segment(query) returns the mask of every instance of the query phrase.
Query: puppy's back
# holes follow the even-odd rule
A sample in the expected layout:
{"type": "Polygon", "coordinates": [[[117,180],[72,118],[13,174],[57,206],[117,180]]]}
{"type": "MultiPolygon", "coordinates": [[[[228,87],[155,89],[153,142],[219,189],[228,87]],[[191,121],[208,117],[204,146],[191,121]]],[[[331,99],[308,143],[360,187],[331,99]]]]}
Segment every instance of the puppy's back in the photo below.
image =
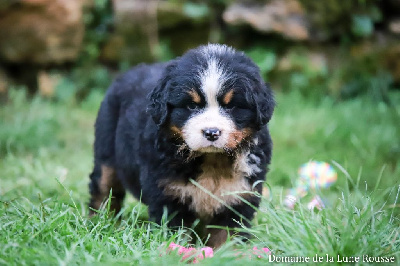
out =
{"type": "Polygon", "coordinates": [[[133,104],[137,105],[144,106],[148,104],[147,96],[156,86],[167,64],[168,63],[158,63],[149,65],[145,64],[141,64],[129,70],[123,74],[116,78],[109,88],[105,97],[105,101],[109,98],[114,98],[114,100],[119,102],[120,108],[127,108],[133,104]]]}

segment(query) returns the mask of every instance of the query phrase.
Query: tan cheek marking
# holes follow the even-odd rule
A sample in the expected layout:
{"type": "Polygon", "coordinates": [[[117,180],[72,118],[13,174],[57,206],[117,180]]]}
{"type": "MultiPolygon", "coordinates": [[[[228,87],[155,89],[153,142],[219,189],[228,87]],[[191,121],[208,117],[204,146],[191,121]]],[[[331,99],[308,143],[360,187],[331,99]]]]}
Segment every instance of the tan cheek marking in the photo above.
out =
{"type": "Polygon", "coordinates": [[[175,127],[174,125],[170,127],[171,131],[172,131],[174,136],[178,136],[182,137],[182,130],[176,126],[175,127]]]}
{"type": "Polygon", "coordinates": [[[226,104],[230,103],[231,99],[232,100],[234,93],[233,89],[231,90],[224,95],[223,99],[223,103],[226,104]]]}
{"type": "Polygon", "coordinates": [[[189,94],[192,98],[193,102],[197,103],[198,105],[201,101],[201,98],[199,94],[193,89],[188,92],[189,94]]]}
{"type": "Polygon", "coordinates": [[[232,149],[236,148],[238,144],[240,144],[242,141],[244,139],[250,135],[252,131],[252,130],[248,128],[245,128],[241,130],[235,130],[229,135],[228,140],[226,146],[227,148],[232,149]]]}

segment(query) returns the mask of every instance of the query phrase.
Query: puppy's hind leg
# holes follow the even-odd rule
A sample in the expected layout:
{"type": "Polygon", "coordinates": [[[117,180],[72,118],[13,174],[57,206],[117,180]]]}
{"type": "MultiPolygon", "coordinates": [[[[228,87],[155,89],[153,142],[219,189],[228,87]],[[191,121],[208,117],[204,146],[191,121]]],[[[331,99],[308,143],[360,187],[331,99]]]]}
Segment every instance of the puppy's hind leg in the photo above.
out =
{"type": "MultiPolygon", "coordinates": [[[[90,178],[91,180],[89,185],[91,197],[89,207],[97,210],[102,206],[103,202],[109,198],[110,191],[112,188],[112,196],[110,204],[110,211],[115,211],[116,214],[120,211],[123,199],[125,195],[125,190],[120,181],[117,177],[115,165],[115,136],[118,122],[119,102],[114,94],[112,89],[109,89],[102,103],[96,120],[95,129],[95,140],[94,144],[95,166],[90,178]]],[[[95,214],[94,210],[90,210],[91,215],[95,214]]]]}
{"type": "Polygon", "coordinates": [[[121,210],[122,204],[126,193],[124,188],[117,176],[116,170],[112,167],[108,166],[104,164],[101,165],[96,163],[93,171],[90,176],[91,181],[89,185],[91,197],[89,205],[90,209],[90,214],[92,217],[96,212],[92,209],[98,210],[103,206],[101,205],[107,206],[110,193],[112,189],[112,193],[110,207],[110,212],[114,212],[116,214],[121,210]]]}

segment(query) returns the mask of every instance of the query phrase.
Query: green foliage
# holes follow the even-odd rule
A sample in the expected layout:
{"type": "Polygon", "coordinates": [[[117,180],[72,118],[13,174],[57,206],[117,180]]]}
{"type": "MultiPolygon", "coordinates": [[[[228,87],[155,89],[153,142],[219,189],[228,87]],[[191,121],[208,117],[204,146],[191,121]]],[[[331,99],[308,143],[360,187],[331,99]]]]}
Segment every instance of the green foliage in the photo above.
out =
{"type": "Polygon", "coordinates": [[[276,65],[276,56],[275,52],[267,49],[260,46],[257,46],[252,48],[247,51],[247,55],[255,62],[260,69],[262,76],[268,80],[268,74],[273,70],[276,65]]]}
{"type": "Polygon", "coordinates": [[[64,76],[61,81],[56,88],[55,99],[65,102],[69,102],[77,100],[81,100],[87,97],[92,91],[103,90],[107,89],[110,84],[111,84],[112,78],[110,71],[105,67],[101,65],[88,65],[75,68],[67,75],[64,76]]]}
{"type": "Polygon", "coordinates": [[[4,11],[6,10],[13,4],[14,0],[1,0],[0,3],[0,11],[4,11]]]}
{"type": "Polygon", "coordinates": [[[100,55],[101,46],[106,40],[110,35],[110,29],[113,23],[113,17],[111,5],[111,2],[106,0],[97,0],[93,2],[93,7],[91,7],[87,10],[84,13],[85,31],[86,29],[85,35],[83,47],[84,47],[83,52],[80,57],[78,64],[92,63],[97,62],[100,55]]]}
{"type": "Polygon", "coordinates": [[[171,49],[171,46],[170,41],[163,39],[164,40],[160,40],[160,43],[157,48],[157,52],[156,52],[158,60],[163,62],[171,60],[175,58],[176,56],[171,49]]]}
{"type": "Polygon", "coordinates": [[[201,18],[206,17],[208,16],[210,12],[209,8],[205,3],[201,3],[185,2],[183,5],[183,13],[187,16],[193,19],[197,19],[201,18]]]}
{"type": "Polygon", "coordinates": [[[310,16],[313,25],[315,25],[315,29],[318,33],[316,37],[324,40],[336,37],[344,38],[361,37],[366,37],[371,35],[374,29],[374,23],[378,22],[383,18],[379,8],[380,0],[354,0],[350,1],[334,0],[314,1],[300,0],[306,11],[310,16]]]}
{"type": "Polygon", "coordinates": [[[279,55],[273,50],[261,46],[257,46],[250,49],[246,52],[255,62],[258,65],[263,76],[267,81],[271,81],[280,87],[283,91],[287,92],[293,90],[299,91],[303,95],[312,97],[324,95],[328,93],[325,85],[328,78],[328,69],[325,60],[311,53],[302,47],[295,47],[283,56],[280,56],[280,60],[277,59],[279,55]]]}
{"type": "Polygon", "coordinates": [[[374,28],[373,22],[371,17],[364,15],[354,15],[352,18],[352,29],[351,27],[352,33],[356,36],[362,37],[366,37],[370,36],[373,32],[374,28]]]}
{"type": "Polygon", "coordinates": [[[48,137],[58,135],[60,128],[60,121],[54,116],[52,108],[47,105],[42,105],[42,100],[38,98],[33,99],[27,107],[27,98],[25,88],[21,88],[17,91],[15,88],[10,91],[10,101],[7,108],[0,108],[0,160],[8,154],[14,154],[29,153],[40,150],[44,143],[48,149],[61,148],[61,143],[55,138],[48,137]]]}
{"type": "Polygon", "coordinates": [[[382,52],[375,52],[360,56],[353,56],[347,51],[348,47],[342,52],[335,51],[332,56],[327,52],[330,50],[311,50],[302,46],[295,46],[288,50],[285,54],[281,55],[268,46],[257,46],[247,49],[246,53],[258,65],[263,76],[268,82],[272,82],[276,89],[280,89],[285,92],[294,91],[298,91],[304,96],[316,99],[328,94],[339,100],[346,100],[361,96],[367,95],[378,102],[381,101],[391,105],[388,94],[394,87],[392,76],[382,63],[382,52]]]}
{"type": "Polygon", "coordinates": [[[351,58],[343,61],[341,66],[333,70],[333,74],[328,81],[328,87],[333,94],[342,99],[347,99],[362,95],[369,95],[374,99],[378,101],[386,101],[389,92],[393,82],[391,74],[387,72],[380,62],[379,53],[356,58],[351,58]]]}
{"type": "Polygon", "coordinates": [[[325,61],[313,62],[318,60],[312,59],[312,55],[303,49],[291,50],[288,55],[283,60],[283,64],[287,64],[288,68],[282,66],[282,71],[280,71],[278,79],[284,91],[293,90],[299,90],[304,96],[320,96],[327,92],[324,87],[328,74],[328,70],[325,61]]]}

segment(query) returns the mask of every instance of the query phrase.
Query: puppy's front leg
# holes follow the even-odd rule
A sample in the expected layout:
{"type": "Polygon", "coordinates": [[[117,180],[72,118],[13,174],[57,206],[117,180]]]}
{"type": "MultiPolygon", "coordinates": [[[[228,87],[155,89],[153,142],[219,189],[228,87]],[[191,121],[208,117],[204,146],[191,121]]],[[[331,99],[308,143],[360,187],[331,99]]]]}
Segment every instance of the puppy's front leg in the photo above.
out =
{"type": "Polygon", "coordinates": [[[159,224],[161,224],[164,216],[167,215],[168,227],[172,228],[181,227],[179,226],[191,227],[191,226],[195,220],[195,216],[188,208],[188,207],[174,200],[167,199],[162,201],[157,201],[149,204],[149,213],[150,219],[154,221],[159,224]]]}
{"type": "Polygon", "coordinates": [[[208,237],[207,245],[214,248],[218,248],[225,243],[229,235],[239,235],[245,239],[249,237],[249,233],[235,231],[235,228],[237,228],[242,224],[246,227],[250,227],[250,221],[253,219],[255,212],[254,208],[244,203],[236,205],[232,208],[238,211],[234,212],[227,208],[213,217],[209,224],[211,226],[216,226],[224,228],[206,228],[206,237],[208,237]]]}

